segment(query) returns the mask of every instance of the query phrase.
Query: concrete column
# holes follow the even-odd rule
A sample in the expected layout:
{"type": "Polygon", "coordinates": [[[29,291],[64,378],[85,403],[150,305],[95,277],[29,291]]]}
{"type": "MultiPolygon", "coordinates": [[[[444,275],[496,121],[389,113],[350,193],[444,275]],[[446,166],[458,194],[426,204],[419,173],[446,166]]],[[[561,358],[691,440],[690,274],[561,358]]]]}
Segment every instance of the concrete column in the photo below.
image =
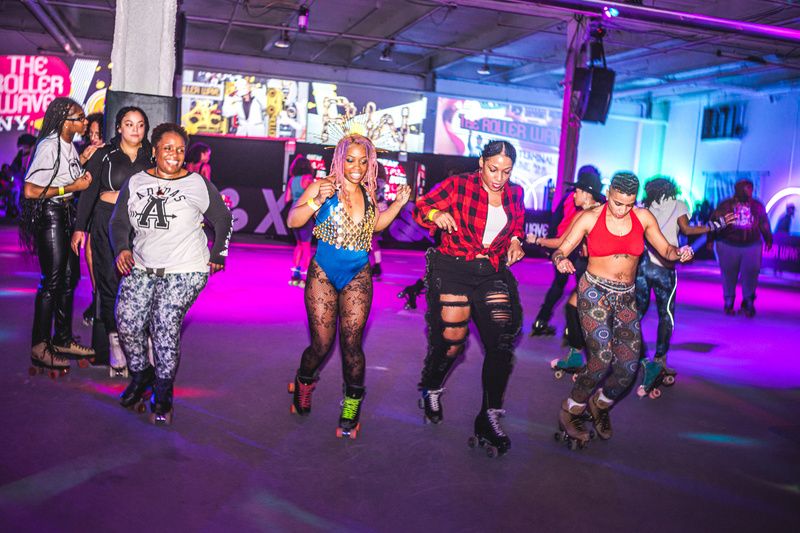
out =
{"type": "Polygon", "coordinates": [[[115,91],[173,97],[173,80],[175,72],[176,59],[175,34],[178,0],[117,0],[112,54],[111,58],[113,63],[111,87],[115,91]]]}

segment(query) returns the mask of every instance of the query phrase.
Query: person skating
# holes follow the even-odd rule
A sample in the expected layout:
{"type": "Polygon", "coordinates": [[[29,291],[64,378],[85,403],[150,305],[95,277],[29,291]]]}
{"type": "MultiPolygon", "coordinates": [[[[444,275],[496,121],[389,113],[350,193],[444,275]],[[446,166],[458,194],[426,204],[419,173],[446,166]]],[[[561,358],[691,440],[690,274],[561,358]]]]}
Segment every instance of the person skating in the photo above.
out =
{"type": "Polygon", "coordinates": [[[199,174],[187,171],[183,166],[188,134],[178,124],[166,123],[154,128],[151,139],[155,166],[132,176],[120,190],[111,220],[111,242],[116,254],[116,266],[123,275],[116,304],[117,327],[120,341],[127,357],[132,380],[120,399],[121,406],[130,407],[139,402],[146,389],[152,384],[151,422],[155,424],[171,424],[173,414],[173,388],[180,360],[180,335],[185,315],[205,285],[210,275],[223,270],[227,257],[233,219],[215,186],[199,174]],[[204,218],[211,222],[216,234],[213,247],[210,251],[202,224],[204,218]],[[155,369],[151,366],[148,356],[148,331],[151,337],[155,369]]]}
{"type": "Polygon", "coordinates": [[[317,382],[319,370],[334,341],[338,324],[344,383],[344,397],[336,436],[355,438],[360,430],[360,416],[365,393],[365,355],[363,349],[363,333],[371,307],[373,288],[369,262],[369,250],[373,233],[384,229],[393,221],[410,197],[410,187],[400,186],[396,199],[387,210],[379,214],[376,208],[376,193],[377,159],[375,147],[369,139],[360,135],[347,135],[340,140],[334,151],[330,177],[311,183],[289,212],[287,223],[290,228],[302,228],[314,215],[316,219],[314,234],[318,240],[316,252],[309,266],[304,297],[312,343],[303,351],[298,369],[289,390],[293,395],[291,411],[300,415],[310,414],[312,394],[317,382]]]}
{"type": "Polygon", "coordinates": [[[641,347],[640,325],[636,305],[634,281],[638,262],[647,240],[663,258],[673,261],[687,261],[693,257],[692,247],[677,248],[667,242],[652,214],[647,210],[634,207],[639,186],[638,178],[633,173],[619,172],[612,178],[606,204],[583,212],[551,258],[559,272],[574,273],[576,269],[567,256],[586,238],[589,260],[587,270],[579,282],[578,309],[587,349],[587,367],[579,375],[569,397],[562,402],[558,417],[559,432],[572,447],[586,445],[591,435],[583,425],[587,407],[598,436],[604,440],[613,436],[609,412],[613,405],[633,383],[638,369],[641,347]]]}
{"type": "Polygon", "coordinates": [[[510,448],[512,442],[499,421],[505,412],[503,408],[504,397],[513,364],[514,343],[520,331],[522,316],[517,282],[509,268],[525,256],[520,242],[524,237],[524,209],[522,187],[509,183],[516,156],[515,148],[506,141],[491,141],[483,148],[477,172],[449,177],[416,203],[415,221],[432,231],[441,230],[441,245],[427,252],[426,282],[428,347],[419,384],[425,421],[439,423],[443,420],[442,397],[444,382],[457,357],[464,351],[470,319],[474,321],[479,331],[485,354],[482,373],[482,400],[474,425],[474,433],[469,445],[487,446],[490,455],[505,454],[510,448]]]}

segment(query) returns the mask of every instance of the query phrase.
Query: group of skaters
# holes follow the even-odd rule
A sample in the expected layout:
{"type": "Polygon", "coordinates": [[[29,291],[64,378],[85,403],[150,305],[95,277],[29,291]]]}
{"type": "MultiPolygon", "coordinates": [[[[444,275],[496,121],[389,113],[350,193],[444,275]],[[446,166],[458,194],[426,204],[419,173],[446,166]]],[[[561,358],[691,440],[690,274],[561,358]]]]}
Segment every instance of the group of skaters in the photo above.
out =
{"type": "MultiPolygon", "coordinates": [[[[720,239],[745,216],[735,210],[746,202],[752,216],[746,222],[762,231],[754,199],[739,197],[730,214],[721,212],[705,227],[691,227],[673,181],[661,177],[646,184],[645,207],[635,207],[641,184],[634,174],[621,171],[613,176],[605,196],[597,169],[583,167],[559,211],[562,218],[548,239],[524,234],[523,188],[510,182],[517,152],[507,141],[490,141],[482,149],[476,171],[449,177],[416,201],[415,221],[440,237],[440,244],[426,253],[427,346],[418,386],[425,422],[442,423],[444,385],[466,345],[470,321],[477,327],[484,352],[481,399],[470,444],[486,447],[490,456],[506,454],[512,444],[502,425],[506,389],[513,368],[515,345],[522,327],[522,306],[512,266],[524,257],[523,242],[549,247],[557,278],[534,325],[534,334],[552,333],[547,321],[569,275],[577,275],[577,286],[566,307],[570,355],[552,366],[575,372],[575,384],[557,413],[560,435],[573,447],[584,446],[594,433],[604,440],[612,436],[609,412],[633,385],[644,353],[639,321],[654,290],[660,316],[651,390],[670,373],[665,363],[673,323],[676,286],[675,264],[693,259],[691,246],[678,247],[677,235],[714,232],[720,239]]],[[[126,407],[142,407],[151,390],[151,421],[171,423],[173,387],[180,360],[180,335],[183,319],[211,275],[224,269],[232,227],[231,215],[215,186],[199,172],[184,165],[189,136],[178,124],[166,123],[151,129],[144,110],[126,106],[116,114],[114,139],[79,156],[70,140],[87,129],[87,119],[77,102],[59,97],[48,108],[24,185],[23,242],[38,255],[42,275],[36,297],[31,359],[34,368],[63,373],[74,358],[84,362],[97,356],[94,348],[79,344],[72,332],[72,300],[79,273],[77,252],[89,242],[97,291],[97,317],[107,333],[112,360],[120,358],[132,377],[119,402],[126,407]],[[212,225],[216,236],[210,250],[202,221],[212,225]],[[80,192],[76,222],[72,195],[80,192]]],[[[303,285],[310,337],[290,387],[292,412],[308,416],[322,365],[339,334],[344,390],[337,436],[356,438],[366,390],[363,337],[372,304],[373,282],[370,252],[375,234],[388,227],[411,198],[409,186],[398,186],[395,200],[389,206],[379,200],[377,151],[370,139],[359,135],[345,135],[334,148],[330,176],[315,181],[304,179],[312,170],[296,160],[286,195],[293,202],[286,223],[300,235],[294,259],[303,285]],[[309,232],[318,240],[315,252],[311,252],[309,232]]]]}

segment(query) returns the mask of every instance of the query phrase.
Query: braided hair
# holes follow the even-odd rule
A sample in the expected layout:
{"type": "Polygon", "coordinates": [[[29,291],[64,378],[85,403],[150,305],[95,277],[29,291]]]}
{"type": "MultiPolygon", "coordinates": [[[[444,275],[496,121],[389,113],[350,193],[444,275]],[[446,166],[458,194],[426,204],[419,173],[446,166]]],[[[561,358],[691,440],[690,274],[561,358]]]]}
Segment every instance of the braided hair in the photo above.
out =
{"type": "Polygon", "coordinates": [[[36,145],[30,159],[31,163],[36,155],[36,150],[41,142],[52,135],[56,135],[57,148],[55,160],[53,167],[35,170],[31,175],[40,172],[52,172],[49,182],[43,189],[39,197],[35,199],[22,198],[19,219],[19,231],[20,243],[24,249],[33,254],[37,252],[37,238],[40,228],[43,201],[48,190],[59,171],[61,157],[61,147],[60,136],[67,117],[74,107],[82,108],[77,102],[69,98],[60,97],[54,99],[47,107],[40,132],[37,138],[36,145]]]}
{"type": "Polygon", "coordinates": [[[625,195],[637,195],[639,187],[639,178],[632,172],[621,171],[614,174],[610,183],[610,187],[625,195]]]}
{"type": "Polygon", "coordinates": [[[643,202],[644,206],[648,208],[654,203],[660,203],[666,199],[673,199],[677,198],[679,191],[677,185],[671,178],[664,176],[655,176],[646,183],[644,188],[646,196],[643,202]]]}

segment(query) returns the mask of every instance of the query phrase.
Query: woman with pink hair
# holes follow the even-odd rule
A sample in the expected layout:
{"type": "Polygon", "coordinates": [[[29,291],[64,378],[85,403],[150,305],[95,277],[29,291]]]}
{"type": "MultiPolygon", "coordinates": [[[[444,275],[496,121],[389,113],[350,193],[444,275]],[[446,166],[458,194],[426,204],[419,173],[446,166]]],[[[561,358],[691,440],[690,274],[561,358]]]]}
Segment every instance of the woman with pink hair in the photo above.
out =
{"type": "Polygon", "coordinates": [[[318,379],[319,370],[334,341],[338,321],[344,381],[344,397],[337,435],[356,438],[365,386],[365,357],[362,346],[362,338],[372,302],[373,287],[370,273],[369,256],[373,233],[386,229],[410,198],[410,187],[399,187],[396,201],[385,211],[378,213],[376,207],[377,160],[375,147],[368,138],[358,135],[347,135],[340,140],[334,151],[331,176],[310,185],[290,210],[287,220],[289,228],[301,228],[313,215],[317,218],[313,233],[318,239],[317,249],[309,267],[305,289],[305,300],[312,343],[304,350],[294,381],[288,386],[293,395],[292,412],[305,416],[311,411],[311,395],[318,379]]]}

